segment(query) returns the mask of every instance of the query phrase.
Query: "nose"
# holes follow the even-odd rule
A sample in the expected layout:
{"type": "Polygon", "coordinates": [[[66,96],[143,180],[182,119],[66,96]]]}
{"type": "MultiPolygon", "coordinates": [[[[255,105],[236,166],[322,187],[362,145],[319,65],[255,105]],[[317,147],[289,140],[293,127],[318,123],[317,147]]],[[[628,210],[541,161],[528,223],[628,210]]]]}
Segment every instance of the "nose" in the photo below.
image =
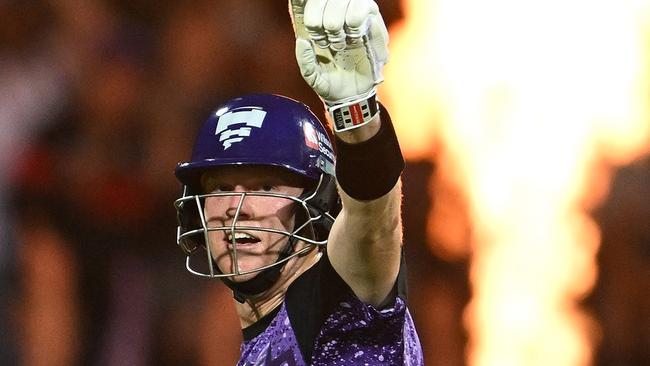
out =
{"type": "Polygon", "coordinates": [[[233,190],[231,196],[227,196],[226,209],[226,214],[227,218],[232,219],[237,216],[237,220],[247,219],[253,216],[252,215],[251,208],[249,204],[249,199],[244,195],[247,191],[244,187],[240,186],[236,186],[233,190]]]}
{"type": "Polygon", "coordinates": [[[222,222],[231,222],[237,216],[237,212],[239,209],[239,214],[236,220],[249,219],[252,217],[252,209],[248,198],[243,195],[247,191],[241,187],[234,187],[230,190],[226,191],[221,191],[221,193],[226,193],[226,195],[220,196],[207,197],[205,204],[205,212],[206,220],[209,221],[216,220],[222,222]]]}

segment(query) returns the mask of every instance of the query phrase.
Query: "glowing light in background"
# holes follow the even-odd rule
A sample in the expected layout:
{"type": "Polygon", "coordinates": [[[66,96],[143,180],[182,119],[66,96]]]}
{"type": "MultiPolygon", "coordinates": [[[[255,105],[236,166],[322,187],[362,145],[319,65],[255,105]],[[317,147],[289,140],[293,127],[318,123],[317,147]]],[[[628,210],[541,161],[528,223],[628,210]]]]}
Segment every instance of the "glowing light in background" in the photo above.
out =
{"type": "MultiPolygon", "coordinates": [[[[473,297],[465,313],[469,335],[468,363],[472,365],[590,365],[597,342],[597,326],[577,304],[590,292],[597,278],[596,255],[599,244],[599,230],[586,212],[605,197],[612,167],[627,163],[647,151],[650,132],[649,13],[647,1],[583,0],[516,1],[512,0],[403,0],[407,20],[391,29],[391,59],[380,94],[392,112],[407,159],[435,159],[443,183],[458,188],[464,196],[471,225],[472,239],[469,247],[464,249],[454,233],[434,237],[445,253],[458,255],[470,250],[473,297]]],[[[455,219],[452,214],[431,219],[434,235],[448,226],[438,218],[455,219]]]]}

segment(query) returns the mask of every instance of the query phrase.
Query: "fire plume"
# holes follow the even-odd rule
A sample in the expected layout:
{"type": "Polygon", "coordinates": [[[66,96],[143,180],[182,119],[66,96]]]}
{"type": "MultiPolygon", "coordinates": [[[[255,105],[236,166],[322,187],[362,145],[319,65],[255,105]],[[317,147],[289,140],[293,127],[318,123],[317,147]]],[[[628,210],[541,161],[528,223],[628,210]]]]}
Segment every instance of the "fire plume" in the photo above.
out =
{"type": "Polygon", "coordinates": [[[435,159],[441,182],[463,193],[472,235],[463,248],[455,234],[444,235],[447,224],[435,215],[430,219],[431,234],[442,233],[432,240],[442,247],[432,248],[436,252],[461,254],[467,251],[471,257],[470,278],[473,296],[464,314],[470,340],[466,358],[469,365],[591,365],[597,341],[597,325],[578,304],[597,282],[596,255],[600,244],[599,229],[587,213],[606,195],[612,170],[648,152],[650,137],[650,7],[646,1],[522,0],[404,0],[405,20],[391,29],[391,60],[379,95],[391,110],[407,159],[435,159]]]}

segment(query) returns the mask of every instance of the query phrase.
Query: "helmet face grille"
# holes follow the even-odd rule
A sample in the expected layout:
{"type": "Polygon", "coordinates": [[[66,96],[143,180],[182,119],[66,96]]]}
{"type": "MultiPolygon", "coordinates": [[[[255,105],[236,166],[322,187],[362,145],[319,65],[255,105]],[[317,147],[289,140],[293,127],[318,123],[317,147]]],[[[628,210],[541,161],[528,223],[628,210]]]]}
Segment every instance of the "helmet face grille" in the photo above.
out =
{"type": "Polygon", "coordinates": [[[217,107],[200,129],[190,161],[179,163],[174,172],[184,187],[183,196],[175,202],[178,222],[177,243],[187,256],[186,268],[193,274],[210,277],[232,277],[261,271],[269,267],[280,265],[303,250],[326,244],[329,231],[340,206],[335,180],[335,157],[333,147],[324,126],[305,104],[276,94],[253,94],[232,99],[217,107]],[[201,176],[206,172],[227,166],[266,166],[279,168],[298,176],[314,188],[298,197],[262,192],[202,194],[201,176]],[[270,196],[291,201],[295,208],[294,227],[289,230],[279,230],[271,228],[247,227],[238,224],[239,210],[233,221],[221,226],[208,225],[204,216],[206,199],[220,195],[239,195],[240,205],[245,200],[263,196],[270,196]],[[247,235],[255,238],[255,232],[282,238],[290,249],[275,262],[258,268],[241,270],[238,259],[247,235]],[[222,245],[228,245],[232,270],[216,268],[209,240],[217,236],[215,232],[223,232],[222,245]],[[298,242],[306,243],[299,250],[294,246],[298,242]]]}
{"type": "Polygon", "coordinates": [[[226,192],[194,195],[185,190],[184,196],[175,201],[178,221],[177,236],[177,243],[186,256],[186,269],[194,275],[213,278],[234,277],[262,271],[275,266],[281,265],[293,257],[310,251],[314,246],[321,246],[327,244],[327,236],[338,210],[338,203],[335,184],[323,175],[315,188],[299,197],[295,197],[284,194],[264,192],[226,192]],[[271,197],[275,199],[288,200],[295,209],[293,229],[282,229],[239,224],[241,207],[245,201],[258,197],[271,197]],[[286,250],[276,261],[241,271],[238,259],[241,255],[240,241],[253,240],[260,232],[269,233],[276,237],[285,237],[286,244],[280,245],[286,250]],[[205,221],[205,201],[211,197],[236,197],[239,203],[236,212],[228,222],[214,223],[205,221]],[[230,269],[218,268],[215,263],[215,253],[212,253],[211,245],[205,245],[216,236],[224,238],[222,245],[227,245],[232,265],[230,269]],[[307,244],[303,246],[294,245],[299,241],[307,244]],[[223,236],[210,233],[223,232],[223,236]]]}

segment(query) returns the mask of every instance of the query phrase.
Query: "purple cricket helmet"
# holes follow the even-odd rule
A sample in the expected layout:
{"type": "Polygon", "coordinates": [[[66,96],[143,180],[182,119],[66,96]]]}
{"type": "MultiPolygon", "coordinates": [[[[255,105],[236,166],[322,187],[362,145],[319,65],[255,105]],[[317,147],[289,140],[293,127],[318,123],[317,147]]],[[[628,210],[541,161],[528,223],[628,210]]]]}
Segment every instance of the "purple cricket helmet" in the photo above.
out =
{"type": "Polygon", "coordinates": [[[207,169],[228,165],[259,165],[280,167],[311,180],[318,181],[322,173],[334,176],[334,151],[326,130],[318,119],[305,104],[286,97],[269,94],[253,94],[235,98],[221,105],[212,113],[199,132],[190,161],[177,164],[175,175],[182,183],[195,189],[202,173],[207,169]]]}

